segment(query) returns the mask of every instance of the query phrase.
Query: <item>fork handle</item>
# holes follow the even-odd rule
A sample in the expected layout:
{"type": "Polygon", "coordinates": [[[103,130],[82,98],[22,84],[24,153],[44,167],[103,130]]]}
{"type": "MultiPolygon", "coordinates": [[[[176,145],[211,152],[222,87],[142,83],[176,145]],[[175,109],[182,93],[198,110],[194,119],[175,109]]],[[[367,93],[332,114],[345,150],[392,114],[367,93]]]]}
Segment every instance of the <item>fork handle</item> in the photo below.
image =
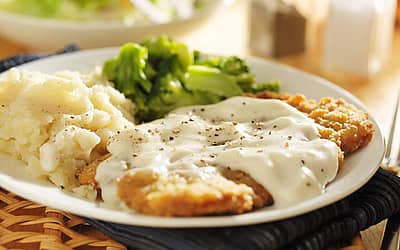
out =
{"type": "Polygon", "coordinates": [[[397,214],[388,219],[384,234],[384,237],[382,243],[381,249],[384,250],[396,250],[400,249],[400,227],[399,229],[400,223],[400,214],[397,214]]]}

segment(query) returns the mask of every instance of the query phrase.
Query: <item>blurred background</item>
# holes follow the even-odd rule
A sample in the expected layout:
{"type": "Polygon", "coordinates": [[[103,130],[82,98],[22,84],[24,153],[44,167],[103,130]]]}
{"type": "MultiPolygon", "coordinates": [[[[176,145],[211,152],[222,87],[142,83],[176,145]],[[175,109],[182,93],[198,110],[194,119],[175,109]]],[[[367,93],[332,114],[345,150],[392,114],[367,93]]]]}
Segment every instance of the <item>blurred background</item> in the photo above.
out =
{"type": "Polygon", "coordinates": [[[91,48],[121,45],[125,42],[138,41],[150,36],[164,34],[170,35],[186,43],[191,47],[207,53],[228,54],[264,57],[324,77],[348,90],[363,101],[372,113],[386,129],[390,121],[391,104],[394,104],[400,84],[400,29],[398,24],[400,20],[397,0],[215,0],[160,0],[156,1],[140,0],[99,0],[95,1],[75,0],[50,0],[44,1],[22,0],[0,0],[0,58],[26,52],[51,51],[59,49],[69,43],[75,43],[82,48],[91,48]]]}

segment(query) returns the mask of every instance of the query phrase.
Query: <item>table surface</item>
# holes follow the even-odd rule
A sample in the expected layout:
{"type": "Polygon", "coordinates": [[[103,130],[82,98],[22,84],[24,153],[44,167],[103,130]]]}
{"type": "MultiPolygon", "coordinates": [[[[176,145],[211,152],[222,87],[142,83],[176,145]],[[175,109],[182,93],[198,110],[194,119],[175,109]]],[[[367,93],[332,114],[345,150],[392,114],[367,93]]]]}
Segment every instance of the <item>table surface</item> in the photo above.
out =
{"type": "MultiPolygon", "coordinates": [[[[278,61],[324,77],[328,79],[352,93],[362,101],[369,110],[371,115],[379,122],[386,134],[390,126],[391,114],[394,107],[396,97],[400,87],[400,44],[400,28],[394,34],[391,56],[385,68],[378,74],[369,78],[346,74],[342,74],[325,72],[320,69],[320,53],[315,49],[302,55],[294,56],[277,60],[278,61]]],[[[202,26],[188,34],[182,35],[176,38],[187,43],[192,47],[208,53],[236,54],[242,56],[251,55],[247,45],[248,41],[248,7],[245,1],[236,1],[236,3],[215,15],[205,22],[202,26]]],[[[385,221],[361,233],[363,242],[367,249],[378,249],[379,241],[385,221]]],[[[2,58],[23,52],[30,52],[29,49],[0,37],[0,58],[2,58]]]]}

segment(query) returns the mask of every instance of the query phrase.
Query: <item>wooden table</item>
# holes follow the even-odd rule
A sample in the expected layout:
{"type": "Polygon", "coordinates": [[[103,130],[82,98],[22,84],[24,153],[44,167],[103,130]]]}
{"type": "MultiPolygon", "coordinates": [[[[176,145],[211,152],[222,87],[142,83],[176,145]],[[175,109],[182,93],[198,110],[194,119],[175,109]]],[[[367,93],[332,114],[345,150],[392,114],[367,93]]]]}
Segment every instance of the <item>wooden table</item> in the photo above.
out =
{"type": "MultiPolygon", "coordinates": [[[[388,64],[381,73],[371,78],[365,78],[351,75],[327,73],[322,71],[319,66],[320,58],[317,49],[302,55],[281,59],[279,61],[301,69],[310,72],[320,75],[336,83],[349,91],[365,103],[370,112],[380,123],[385,133],[388,131],[392,112],[396,97],[400,87],[400,30],[396,30],[394,36],[391,57],[388,64]]],[[[247,19],[248,15],[247,1],[237,1],[237,2],[230,7],[212,17],[200,28],[177,38],[189,44],[192,48],[196,48],[202,51],[211,53],[234,54],[243,56],[251,54],[247,47],[248,31],[248,23],[247,19]]],[[[378,245],[384,222],[369,229],[362,233],[363,243],[367,249],[378,249],[378,245]]],[[[30,50],[0,37],[0,58],[9,56],[23,52],[29,52],[30,50]]]]}

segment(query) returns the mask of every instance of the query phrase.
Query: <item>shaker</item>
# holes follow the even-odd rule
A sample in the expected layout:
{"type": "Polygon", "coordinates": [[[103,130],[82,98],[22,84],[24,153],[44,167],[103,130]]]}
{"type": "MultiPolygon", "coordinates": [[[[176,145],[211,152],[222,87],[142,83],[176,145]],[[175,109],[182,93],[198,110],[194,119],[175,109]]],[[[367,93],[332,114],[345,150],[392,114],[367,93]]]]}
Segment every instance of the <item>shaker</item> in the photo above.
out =
{"type": "Polygon", "coordinates": [[[304,53],[312,42],[312,31],[315,24],[321,18],[326,0],[252,0],[250,3],[249,23],[250,27],[249,47],[252,52],[259,55],[277,57],[281,57],[304,53]]]}
{"type": "Polygon", "coordinates": [[[323,44],[322,57],[322,65],[324,69],[340,71],[359,75],[368,76],[376,74],[383,66],[387,60],[390,52],[396,6],[396,0],[350,0],[331,0],[327,17],[323,44]]]}

